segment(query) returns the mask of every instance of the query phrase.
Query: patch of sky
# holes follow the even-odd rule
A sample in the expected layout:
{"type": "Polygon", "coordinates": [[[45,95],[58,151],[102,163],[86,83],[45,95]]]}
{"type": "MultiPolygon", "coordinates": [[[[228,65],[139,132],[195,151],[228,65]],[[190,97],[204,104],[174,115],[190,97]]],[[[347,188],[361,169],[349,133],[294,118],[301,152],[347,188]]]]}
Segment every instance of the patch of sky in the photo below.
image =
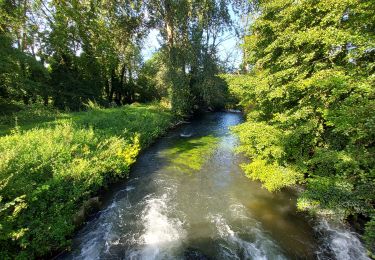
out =
{"type": "MultiPolygon", "coordinates": [[[[228,28],[222,32],[217,41],[217,52],[219,60],[228,68],[233,70],[238,69],[242,61],[242,51],[240,46],[243,33],[242,31],[236,30],[232,27],[233,28],[228,28]]],[[[142,50],[142,54],[144,61],[150,59],[154,53],[160,49],[162,43],[162,39],[159,30],[155,29],[151,29],[149,33],[144,42],[144,46],[142,50]]],[[[241,19],[240,15],[233,11],[232,7],[229,7],[229,12],[232,19],[234,25],[239,25],[243,24],[242,17],[241,19]]]]}

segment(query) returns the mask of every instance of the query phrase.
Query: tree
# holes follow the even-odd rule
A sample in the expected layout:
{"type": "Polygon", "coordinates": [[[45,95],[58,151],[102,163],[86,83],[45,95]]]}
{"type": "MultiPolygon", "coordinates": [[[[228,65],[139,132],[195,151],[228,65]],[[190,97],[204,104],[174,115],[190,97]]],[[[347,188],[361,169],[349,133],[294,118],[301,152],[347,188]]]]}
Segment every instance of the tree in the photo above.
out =
{"type": "Polygon", "coordinates": [[[164,42],[160,55],[166,67],[166,71],[164,81],[170,90],[172,107],[176,114],[186,114],[192,111],[193,106],[213,106],[215,102],[213,102],[212,97],[223,90],[223,85],[216,88],[216,83],[222,80],[216,76],[219,70],[217,59],[217,49],[219,37],[231,24],[231,19],[229,15],[229,1],[223,1],[212,0],[202,1],[180,1],[166,0],[164,1],[148,1],[148,8],[151,18],[151,24],[160,31],[164,42]]]}
{"type": "Polygon", "coordinates": [[[42,63],[35,59],[35,21],[29,19],[34,7],[30,1],[25,0],[21,1],[0,1],[0,52],[2,59],[0,63],[0,97],[4,99],[17,101],[22,100],[26,105],[32,100],[36,100],[38,96],[42,96],[48,91],[46,83],[48,80],[48,74],[42,63]]]}
{"type": "MultiPolygon", "coordinates": [[[[375,160],[374,138],[375,133],[374,116],[375,101],[374,82],[375,6],[372,1],[346,0],[295,1],[267,0],[261,2],[260,8],[261,14],[250,27],[250,33],[245,39],[244,49],[247,55],[245,62],[246,67],[250,68],[249,77],[242,90],[236,92],[243,94],[243,104],[251,109],[246,123],[236,128],[242,142],[241,150],[252,158],[252,162],[244,167],[249,177],[261,180],[269,190],[275,190],[301,182],[307,183],[307,190],[303,193],[298,202],[299,208],[304,209],[333,212],[343,217],[351,215],[361,216],[368,220],[375,217],[374,207],[375,197],[372,191],[375,186],[374,170],[375,160]]],[[[367,227],[367,237],[374,237],[373,225],[367,227]]]]}

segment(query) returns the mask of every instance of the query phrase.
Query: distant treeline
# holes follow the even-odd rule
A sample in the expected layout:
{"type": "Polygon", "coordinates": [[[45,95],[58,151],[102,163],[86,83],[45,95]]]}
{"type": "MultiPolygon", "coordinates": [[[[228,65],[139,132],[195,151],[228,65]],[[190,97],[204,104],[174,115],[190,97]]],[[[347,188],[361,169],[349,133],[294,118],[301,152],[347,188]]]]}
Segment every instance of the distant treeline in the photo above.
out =
{"type": "Polygon", "coordinates": [[[239,6],[235,1],[219,1],[211,0],[203,1],[146,1],[134,0],[130,1],[90,0],[79,1],[15,0],[0,1],[0,103],[7,104],[21,102],[25,104],[36,103],[50,104],[60,109],[79,110],[90,100],[103,105],[115,104],[120,105],[130,103],[164,99],[171,104],[176,113],[189,113],[194,106],[223,106],[226,93],[226,84],[215,75],[224,70],[217,57],[217,49],[222,32],[230,29],[232,25],[229,8],[239,6]],[[152,59],[144,63],[141,53],[146,37],[151,29],[160,33],[161,48],[152,59]]]}

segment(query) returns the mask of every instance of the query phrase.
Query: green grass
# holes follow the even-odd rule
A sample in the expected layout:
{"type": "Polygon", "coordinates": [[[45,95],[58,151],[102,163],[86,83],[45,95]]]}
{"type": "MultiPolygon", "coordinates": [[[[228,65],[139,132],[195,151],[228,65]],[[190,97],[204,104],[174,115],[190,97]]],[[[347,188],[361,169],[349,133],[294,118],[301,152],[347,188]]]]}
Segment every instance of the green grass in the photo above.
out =
{"type": "Polygon", "coordinates": [[[139,152],[167,129],[171,124],[173,117],[169,112],[155,105],[138,105],[107,109],[93,109],[87,112],[69,113],[62,113],[34,109],[27,111],[23,110],[12,116],[1,117],[0,157],[0,258],[36,258],[48,255],[70,245],[69,239],[76,228],[74,219],[83,202],[117,179],[126,177],[139,152]],[[17,116],[17,125],[9,123],[17,116]]]}

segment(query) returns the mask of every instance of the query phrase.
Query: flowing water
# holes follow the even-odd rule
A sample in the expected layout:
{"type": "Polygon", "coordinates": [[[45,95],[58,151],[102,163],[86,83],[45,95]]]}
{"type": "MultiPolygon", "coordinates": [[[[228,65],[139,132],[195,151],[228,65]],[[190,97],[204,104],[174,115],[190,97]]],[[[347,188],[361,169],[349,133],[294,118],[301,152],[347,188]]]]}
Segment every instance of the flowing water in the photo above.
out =
{"type": "Polygon", "coordinates": [[[257,183],[246,178],[239,165],[247,160],[234,152],[237,141],[228,128],[241,122],[243,117],[238,113],[210,113],[172,131],[143,153],[132,170],[130,180],[116,186],[107,196],[104,209],[100,212],[79,232],[74,240],[72,253],[61,257],[68,259],[366,259],[364,250],[356,234],[340,227],[335,227],[324,221],[316,223],[295,210],[295,195],[292,190],[273,193],[269,193],[257,183]]]}

